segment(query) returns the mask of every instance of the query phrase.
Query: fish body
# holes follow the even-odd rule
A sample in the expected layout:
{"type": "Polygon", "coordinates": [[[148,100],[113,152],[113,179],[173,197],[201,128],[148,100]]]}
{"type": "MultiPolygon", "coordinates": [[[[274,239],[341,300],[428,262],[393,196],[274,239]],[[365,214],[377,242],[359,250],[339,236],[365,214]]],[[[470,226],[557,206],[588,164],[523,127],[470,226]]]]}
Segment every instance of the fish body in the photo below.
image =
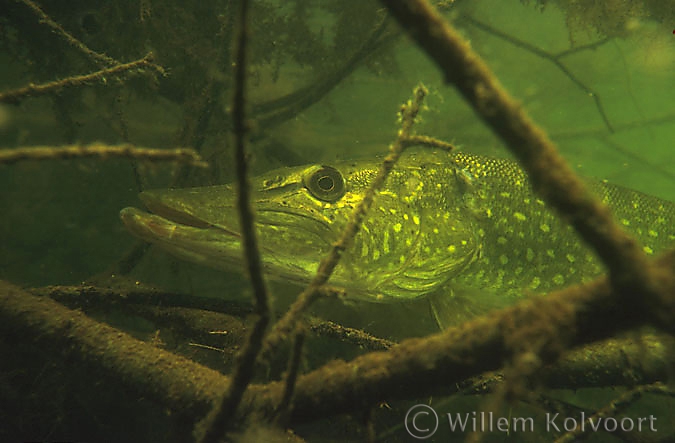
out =
{"type": "MultiPolygon", "coordinates": [[[[512,161],[461,153],[448,153],[422,149],[409,149],[404,154],[379,192],[351,247],[345,251],[329,283],[345,288],[349,296],[372,301],[412,300],[432,293],[479,292],[507,298],[546,292],[593,278],[603,271],[601,264],[570,228],[550,211],[544,202],[535,196],[523,171],[512,161]]],[[[379,166],[377,161],[346,161],[331,166],[323,165],[281,168],[252,179],[253,200],[262,258],[268,277],[304,284],[312,278],[320,261],[340,235],[353,209],[362,199],[379,166]]],[[[141,198],[153,215],[131,207],[121,210],[121,219],[133,234],[187,260],[217,268],[229,268],[240,263],[242,255],[233,186],[229,185],[142,192],[141,198]]],[[[617,220],[639,239],[646,253],[655,254],[675,244],[675,204],[639,192],[600,182],[588,182],[592,190],[611,207],[617,220]]]]}

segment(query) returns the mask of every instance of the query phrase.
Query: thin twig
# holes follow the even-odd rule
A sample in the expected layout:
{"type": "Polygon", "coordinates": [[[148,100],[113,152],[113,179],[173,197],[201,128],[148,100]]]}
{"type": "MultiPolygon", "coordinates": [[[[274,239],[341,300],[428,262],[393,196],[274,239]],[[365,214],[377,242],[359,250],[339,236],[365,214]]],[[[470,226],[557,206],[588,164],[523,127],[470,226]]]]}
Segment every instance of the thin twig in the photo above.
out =
{"type": "Polygon", "coordinates": [[[20,161],[53,160],[63,160],[85,158],[98,158],[102,159],[113,158],[124,158],[145,161],[171,161],[189,164],[200,167],[209,167],[194,150],[185,148],[169,149],[159,149],[139,147],[130,144],[114,145],[109,145],[101,143],[93,143],[87,145],[45,146],[22,147],[13,149],[0,149],[0,164],[10,164],[20,161]]]}
{"type": "Polygon", "coordinates": [[[543,50],[527,42],[518,39],[512,36],[467,15],[463,17],[469,23],[485,32],[495,35],[515,46],[534,54],[539,57],[549,61],[555,65],[561,72],[582,90],[585,94],[593,99],[597,110],[601,117],[606,128],[610,133],[614,133],[615,130],[608,117],[599,94],[594,90],[583,82],[566,67],[560,59],[569,55],[574,54],[587,49],[594,49],[605,44],[612,38],[606,37],[596,42],[586,45],[569,49],[556,54],[550,54],[543,50]]]}
{"type": "Polygon", "coordinates": [[[90,285],[68,286],[50,286],[27,289],[32,294],[49,297],[71,308],[84,309],[88,307],[106,307],[124,304],[170,307],[190,308],[222,313],[239,317],[246,317],[252,312],[249,306],[218,298],[206,297],[168,292],[160,289],[146,287],[123,278],[116,278],[109,283],[115,286],[114,290],[109,288],[90,285]]]}
{"type": "MultiPolygon", "coordinates": [[[[213,118],[217,118],[224,114],[222,101],[215,98],[225,96],[224,92],[230,88],[231,76],[209,75],[200,92],[183,104],[183,111],[186,117],[178,135],[179,144],[193,147],[200,153],[207,137],[209,124],[213,118]]],[[[222,12],[222,19],[219,30],[213,38],[213,48],[219,48],[215,59],[209,62],[216,69],[222,69],[226,72],[229,68],[232,60],[231,46],[232,35],[236,26],[236,14],[230,13],[230,9],[234,7],[234,1],[229,1],[222,12]]],[[[174,177],[172,187],[183,186],[191,170],[186,168],[174,177]]],[[[226,118],[222,118],[224,125],[229,123],[226,118]]]]}
{"type": "Polygon", "coordinates": [[[48,16],[37,4],[30,0],[18,0],[34,12],[39,17],[40,22],[51,28],[54,32],[62,38],[69,44],[84,54],[91,59],[97,64],[103,66],[109,66],[119,64],[119,62],[105,54],[99,53],[92,50],[83,43],[77,39],[68,32],[60,25],[48,16]]]}
{"type": "Polygon", "coordinates": [[[401,141],[406,147],[413,146],[423,146],[431,148],[438,148],[450,152],[457,149],[453,144],[432,137],[420,135],[412,135],[401,141]]]}
{"type": "MultiPolygon", "coordinates": [[[[650,385],[640,386],[635,388],[623,394],[618,398],[614,400],[591,416],[588,417],[574,429],[567,432],[555,441],[555,443],[569,443],[582,440],[590,435],[586,432],[591,432],[595,423],[595,429],[604,429],[599,424],[607,418],[616,416],[622,412],[642,397],[643,394],[652,392],[665,393],[672,393],[673,391],[660,382],[658,382],[650,385]]],[[[650,421],[649,429],[655,432],[656,430],[653,426],[653,422],[650,421]]]]}
{"type": "Polygon", "coordinates": [[[106,83],[109,77],[116,77],[124,74],[131,75],[136,75],[144,72],[144,68],[148,68],[163,76],[166,75],[164,69],[153,62],[153,57],[152,53],[148,53],[145,57],[128,63],[120,64],[94,72],[89,74],[72,76],[64,79],[41,84],[37,84],[31,83],[26,86],[17,89],[4,92],[0,92],[0,103],[10,103],[15,104],[28,97],[36,97],[47,94],[59,92],[65,88],[82,86],[98,82],[106,83]]]}
{"type": "Polygon", "coordinates": [[[533,122],[518,103],[508,94],[478,55],[426,0],[381,0],[402,25],[443,71],[446,81],[452,83],[471,105],[477,113],[505,143],[518,159],[531,178],[534,191],[566,217],[579,234],[595,251],[607,267],[621,303],[629,303],[636,311],[647,310],[659,321],[659,326],[672,331],[675,314],[675,304],[670,304],[666,293],[659,290],[659,283],[641,246],[614,221],[608,208],[591,194],[558,152],[544,131],[533,122]]]}
{"type": "MultiPolygon", "coordinates": [[[[151,244],[147,242],[144,242],[139,240],[120,258],[106,269],[97,277],[108,279],[110,275],[116,275],[125,276],[131,273],[142,259],[149,248],[151,244]]],[[[94,276],[87,279],[90,281],[98,276],[94,276]]],[[[137,172],[137,168],[133,167],[134,172],[137,172]]],[[[138,178],[137,174],[134,175],[138,178]]]]}
{"type": "Polygon", "coordinates": [[[269,129],[290,119],[318,101],[325,96],[360,66],[370,56],[378,51],[382,50],[394,42],[400,37],[401,33],[391,25],[391,21],[387,15],[383,15],[382,19],[364,40],[363,44],[347,59],[342,63],[329,70],[327,74],[323,76],[315,82],[307,86],[282,97],[254,105],[251,112],[261,128],[269,129]]]}
{"type": "MultiPolygon", "coordinates": [[[[405,140],[409,138],[417,115],[428,92],[422,84],[415,88],[413,100],[409,100],[401,109],[401,127],[396,140],[390,147],[390,152],[384,160],[375,178],[367,189],[362,200],[353,211],[349,221],[337,242],[333,244],[329,253],[320,263],[316,274],[308,286],[298,297],[283,317],[276,323],[273,331],[269,334],[265,344],[265,351],[269,353],[293,331],[294,346],[303,346],[305,335],[305,326],[302,316],[307,309],[321,294],[321,289],[328,280],[338,264],[342,254],[349,246],[358,232],[378,190],[382,187],[387,177],[406,148],[405,140]]],[[[278,416],[282,423],[287,422],[288,410],[295,387],[298,361],[301,351],[292,353],[289,372],[285,382],[284,395],[279,407],[278,416]]]]}
{"type": "Polygon", "coordinates": [[[393,341],[373,336],[367,333],[362,330],[343,326],[334,322],[313,318],[309,318],[309,329],[313,332],[320,336],[335,338],[343,342],[354,344],[362,348],[370,350],[386,350],[398,344],[393,341]]]}
{"type": "Polygon", "coordinates": [[[233,116],[233,123],[235,139],[235,161],[237,177],[237,207],[239,215],[244,256],[253,291],[254,310],[258,318],[237,358],[237,362],[228,388],[221,400],[194,432],[199,435],[198,441],[205,443],[217,443],[230,425],[242,397],[253,376],[256,359],[261,348],[270,317],[267,288],[263,276],[262,267],[255,227],[253,210],[250,201],[250,187],[248,177],[248,164],[246,156],[246,140],[248,129],[246,118],[246,85],[247,63],[246,56],[248,32],[247,18],[249,5],[248,0],[242,0],[240,4],[239,17],[239,25],[235,53],[233,116]]]}
{"type": "Polygon", "coordinates": [[[636,163],[642,165],[646,171],[649,171],[650,175],[659,174],[663,177],[675,182],[675,173],[667,169],[673,165],[669,162],[662,162],[658,163],[649,161],[643,157],[644,153],[639,154],[633,152],[606,135],[596,137],[597,140],[612,150],[621,154],[635,162],[632,166],[636,163]]]}
{"type": "Polygon", "coordinates": [[[402,109],[402,125],[397,139],[390,147],[390,152],[385,158],[376,175],[365,192],[363,198],[354,209],[340,237],[332,246],[328,254],[320,263],[316,274],[305,290],[298,297],[281,319],[277,322],[265,341],[265,353],[270,352],[286,339],[308,307],[315,301],[319,294],[318,289],[327,282],[338,263],[344,250],[349,246],[354,237],[358,232],[365,217],[374,199],[376,193],[383,185],[390,172],[406,147],[405,141],[409,136],[418,113],[427,91],[425,87],[420,85],[414,90],[414,99],[409,101],[402,109]]]}
{"type": "Polygon", "coordinates": [[[302,331],[295,335],[289,360],[287,373],[285,379],[282,397],[277,408],[276,417],[275,421],[283,428],[288,427],[288,423],[290,412],[290,408],[293,395],[295,388],[300,366],[305,338],[305,335],[302,331]]]}
{"type": "Polygon", "coordinates": [[[368,443],[375,443],[377,440],[377,436],[375,428],[375,412],[374,408],[369,408],[364,414],[363,421],[364,419],[365,437],[365,441],[368,443]]]}
{"type": "Polygon", "coordinates": [[[197,343],[190,342],[189,344],[188,342],[188,346],[196,347],[198,348],[221,353],[225,353],[226,351],[222,348],[220,348],[208,345],[197,343]]]}

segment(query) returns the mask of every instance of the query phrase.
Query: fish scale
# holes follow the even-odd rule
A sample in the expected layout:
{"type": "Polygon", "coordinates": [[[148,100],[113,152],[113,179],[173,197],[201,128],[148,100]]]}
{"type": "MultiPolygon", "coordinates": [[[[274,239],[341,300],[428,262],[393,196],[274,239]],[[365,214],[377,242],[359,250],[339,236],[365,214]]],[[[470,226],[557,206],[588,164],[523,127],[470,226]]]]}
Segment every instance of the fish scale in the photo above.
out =
{"type": "MultiPolygon", "coordinates": [[[[512,161],[462,153],[448,153],[422,149],[407,149],[379,192],[351,247],[346,251],[329,282],[356,298],[382,302],[413,299],[432,294],[446,301],[463,292],[475,298],[510,298],[542,293],[593,278],[602,272],[602,265],[570,228],[551,212],[533,193],[525,173],[512,161]]],[[[313,276],[318,264],[341,233],[379,167],[378,161],[346,161],[335,164],[280,168],[251,180],[261,254],[267,277],[305,285],[313,276]]],[[[147,191],[140,196],[152,214],[131,207],[121,210],[121,219],[133,234],[187,260],[217,268],[240,266],[242,256],[233,186],[227,185],[196,188],[147,191]]],[[[612,208],[617,220],[641,242],[647,254],[654,255],[675,244],[675,204],[629,189],[589,180],[589,187],[612,208]]]]}
{"type": "MultiPolygon", "coordinates": [[[[474,207],[479,219],[482,257],[453,281],[455,285],[476,288],[486,288],[507,295],[548,292],[572,284],[589,281],[604,271],[599,260],[579,239],[573,229],[550,211],[544,202],[533,194],[526,176],[512,161],[462,154],[457,154],[453,160],[458,168],[467,172],[474,179],[470,206],[474,207]]],[[[586,180],[590,190],[609,206],[617,220],[642,243],[644,251],[650,256],[675,245],[675,204],[632,190],[598,181],[586,180]]]]}

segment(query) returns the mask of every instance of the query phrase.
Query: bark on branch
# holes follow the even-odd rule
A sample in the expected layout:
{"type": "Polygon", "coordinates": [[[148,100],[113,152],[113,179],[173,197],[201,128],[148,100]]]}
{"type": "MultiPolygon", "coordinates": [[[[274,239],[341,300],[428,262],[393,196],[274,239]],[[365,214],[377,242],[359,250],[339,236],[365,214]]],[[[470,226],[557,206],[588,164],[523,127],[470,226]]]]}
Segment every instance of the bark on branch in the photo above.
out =
{"type": "Polygon", "coordinates": [[[515,99],[509,95],[479,56],[426,0],[381,0],[408,33],[433,60],[445,75],[446,81],[454,85],[484,122],[496,133],[517,158],[530,177],[534,190],[563,216],[595,251],[606,265],[618,296],[625,303],[631,304],[637,313],[643,311],[663,327],[673,332],[674,306],[663,299],[664,293],[658,282],[659,277],[651,267],[640,245],[614,221],[608,208],[589,193],[584,185],[557,151],[555,146],[543,130],[534,123],[515,99]]]}
{"type": "MultiPolygon", "coordinates": [[[[613,336],[620,332],[639,327],[649,320],[635,315],[630,305],[618,303],[606,278],[590,284],[567,289],[543,298],[534,299],[427,338],[407,340],[385,352],[372,352],[348,362],[336,361],[298,378],[289,423],[299,423],[372,406],[382,400],[416,398],[431,394],[439,395],[439,385],[451,389],[468,378],[501,368],[504,363],[534,343],[543,344],[541,358],[544,364],[554,361],[561,351],[613,336]]],[[[112,378],[144,395],[153,398],[167,408],[194,419],[201,417],[228,386],[229,378],[186,359],[139,341],[109,326],[99,323],[48,298],[34,296],[15,286],[0,281],[0,332],[4,338],[18,344],[28,342],[37,343],[44,349],[71,349],[77,359],[98,368],[112,378]]],[[[253,411],[272,415],[282,395],[283,383],[275,382],[264,385],[251,385],[245,395],[238,413],[244,415],[253,411]]],[[[647,346],[650,363],[643,368],[643,378],[635,381],[647,383],[664,378],[672,364],[661,346],[647,346]]],[[[654,266],[665,276],[663,283],[668,285],[671,303],[675,304],[675,251],[658,259],[654,266]]],[[[581,388],[585,382],[597,387],[607,367],[599,367],[591,361],[588,365],[572,364],[577,370],[590,371],[581,379],[572,373],[567,379],[581,384],[570,388],[581,388]]],[[[570,363],[568,359],[551,368],[545,368],[537,374],[542,382],[563,379],[554,373],[570,363]]],[[[616,361],[626,352],[620,348],[616,361]]],[[[609,384],[615,384],[619,377],[610,379],[609,384]]]]}

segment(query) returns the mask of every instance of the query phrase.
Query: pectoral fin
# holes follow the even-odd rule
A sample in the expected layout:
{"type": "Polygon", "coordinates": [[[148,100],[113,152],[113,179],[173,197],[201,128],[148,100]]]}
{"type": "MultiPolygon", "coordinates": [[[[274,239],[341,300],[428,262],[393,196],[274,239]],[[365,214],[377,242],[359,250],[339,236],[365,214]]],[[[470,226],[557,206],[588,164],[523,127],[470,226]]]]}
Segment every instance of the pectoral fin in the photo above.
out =
{"type": "Polygon", "coordinates": [[[434,292],[428,298],[431,314],[439,328],[442,330],[455,326],[479,316],[484,315],[494,310],[502,309],[511,305],[518,301],[511,297],[488,292],[490,291],[464,288],[454,288],[446,286],[441,289],[434,292]]]}

